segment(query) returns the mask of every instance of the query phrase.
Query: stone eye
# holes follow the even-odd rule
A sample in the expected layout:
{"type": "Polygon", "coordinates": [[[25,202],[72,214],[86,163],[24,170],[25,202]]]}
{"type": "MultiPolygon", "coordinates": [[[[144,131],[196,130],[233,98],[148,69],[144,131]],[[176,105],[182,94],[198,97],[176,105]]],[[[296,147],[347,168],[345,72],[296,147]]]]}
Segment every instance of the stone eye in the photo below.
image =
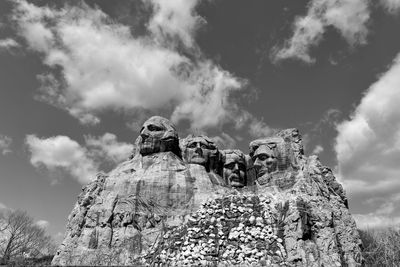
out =
{"type": "Polygon", "coordinates": [[[152,125],[152,124],[148,126],[148,130],[151,131],[160,131],[164,130],[160,127],[155,125],[152,125]]]}
{"type": "Polygon", "coordinates": [[[258,158],[259,160],[263,161],[267,159],[269,157],[267,155],[263,154],[261,155],[259,155],[258,158]]]}
{"type": "Polygon", "coordinates": [[[235,165],[235,164],[236,163],[232,162],[223,166],[226,168],[229,169],[234,169],[235,165]]]}
{"type": "Polygon", "coordinates": [[[200,147],[203,149],[208,149],[207,145],[203,144],[202,143],[200,147]]]}
{"type": "Polygon", "coordinates": [[[194,143],[191,143],[186,147],[191,148],[196,148],[197,144],[196,146],[196,143],[192,142],[194,143]]]}

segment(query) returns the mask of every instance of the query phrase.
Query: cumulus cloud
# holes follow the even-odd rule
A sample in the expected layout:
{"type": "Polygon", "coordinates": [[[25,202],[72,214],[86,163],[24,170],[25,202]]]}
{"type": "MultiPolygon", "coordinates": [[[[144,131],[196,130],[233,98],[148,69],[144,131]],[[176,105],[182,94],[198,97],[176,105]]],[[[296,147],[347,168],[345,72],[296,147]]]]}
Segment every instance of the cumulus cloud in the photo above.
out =
{"type": "Polygon", "coordinates": [[[229,121],[234,122],[241,112],[236,104],[229,99],[230,92],[240,89],[242,83],[228,72],[223,70],[217,66],[213,65],[211,61],[206,61],[199,64],[195,70],[190,73],[188,78],[189,84],[186,90],[190,91],[189,97],[175,108],[171,116],[171,120],[176,123],[182,120],[186,120],[191,121],[192,128],[197,128],[202,129],[210,127],[215,127],[229,121]]]}
{"type": "Polygon", "coordinates": [[[370,202],[366,209],[374,215],[382,215],[374,212],[382,209],[383,203],[389,212],[385,216],[392,217],[396,214],[400,214],[398,209],[390,210],[386,207],[391,207],[391,203],[396,204],[400,199],[397,194],[400,190],[400,171],[398,165],[400,161],[400,112],[398,105],[400,98],[400,58],[399,54],[388,71],[381,76],[378,81],[371,85],[349,120],[344,121],[337,126],[338,133],[335,146],[339,167],[339,172],[344,181],[347,190],[352,198],[362,203],[372,197],[384,199],[385,203],[370,202]]]}
{"type": "Polygon", "coordinates": [[[89,136],[85,136],[86,145],[90,151],[90,153],[99,158],[104,158],[113,162],[117,163],[128,158],[133,149],[133,145],[128,143],[118,142],[115,134],[109,133],[105,133],[104,135],[99,137],[89,136]]]}
{"type": "Polygon", "coordinates": [[[387,11],[390,13],[395,14],[400,10],[400,0],[380,0],[380,3],[385,9],[387,11]]]}
{"type": "Polygon", "coordinates": [[[314,63],[315,59],[310,54],[310,49],[318,45],[323,39],[323,35],[329,26],[335,28],[348,43],[352,46],[358,45],[366,43],[366,38],[368,33],[367,24],[370,17],[369,2],[364,0],[312,0],[309,5],[308,10],[306,15],[301,17],[297,17],[293,25],[293,34],[291,38],[286,41],[283,47],[273,49],[272,56],[275,61],[291,58],[298,59],[308,63],[314,63]]]}
{"type": "Polygon", "coordinates": [[[36,225],[41,228],[45,229],[49,227],[50,223],[48,221],[44,220],[40,220],[36,222],[36,225]]]}
{"type": "Polygon", "coordinates": [[[10,148],[12,142],[12,138],[11,138],[7,136],[3,135],[0,134],[0,150],[1,154],[5,155],[12,152],[10,148]]]}
{"type": "Polygon", "coordinates": [[[62,170],[69,174],[80,183],[85,184],[94,179],[102,163],[108,162],[114,165],[128,158],[133,149],[133,145],[123,142],[119,142],[115,134],[110,133],[106,133],[101,136],[84,136],[85,144],[81,145],[77,142],[66,136],[59,135],[54,137],[44,138],[40,138],[34,135],[27,135],[25,142],[31,154],[30,159],[31,164],[37,168],[44,167],[51,172],[58,170],[62,170]]]}
{"type": "Polygon", "coordinates": [[[194,35],[202,20],[195,12],[197,0],[158,1],[154,0],[150,1],[154,11],[147,25],[150,34],[146,36],[132,36],[129,27],[112,21],[104,12],[97,8],[92,8],[84,4],[76,6],[65,6],[60,9],[36,6],[23,0],[18,0],[13,13],[13,19],[18,26],[18,33],[25,41],[30,49],[41,54],[43,61],[52,71],[39,76],[42,86],[38,98],[65,110],[85,124],[95,124],[100,122],[99,116],[103,111],[120,110],[132,112],[140,110],[168,111],[173,121],[189,120],[193,128],[214,127],[230,121],[234,121],[234,114],[241,112],[230,98],[231,92],[242,88],[243,82],[211,61],[204,58],[194,42],[194,35]],[[190,59],[177,50],[173,40],[179,40],[195,54],[190,59]]]}
{"type": "Polygon", "coordinates": [[[34,135],[27,135],[26,140],[25,141],[31,153],[30,161],[33,166],[38,167],[44,167],[51,171],[58,169],[61,169],[67,172],[80,183],[85,184],[94,179],[97,172],[98,165],[92,159],[88,157],[88,151],[78,143],[66,136],[58,136],[47,138],[39,138],[34,135]]]}
{"type": "Polygon", "coordinates": [[[0,51],[1,49],[5,50],[9,50],[9,49],[18,47],[19,45],[15,40],[10,38],[5,38],[7,39],[0,39],[0,51]]]}

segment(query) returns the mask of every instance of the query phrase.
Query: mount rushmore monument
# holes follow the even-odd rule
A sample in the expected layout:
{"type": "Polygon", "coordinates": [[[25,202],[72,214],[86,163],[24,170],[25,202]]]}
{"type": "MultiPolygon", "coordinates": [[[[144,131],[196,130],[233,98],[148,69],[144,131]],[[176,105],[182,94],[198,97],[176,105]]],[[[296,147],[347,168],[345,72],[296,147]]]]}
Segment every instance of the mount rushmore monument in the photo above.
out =
{"type": "Polygon", "coordinates": [[[155,115],[144,123],[131,156],[107,174],[98,174],[94,180],[84,187],[68,219],[65,236],[53,260],[52,265],[129,265],[158,266],[171,265],[240,266],[361,266],[361,243],[354,220],[349,213],[347,199],[343,188],[336,180],[331,170],[321,164],[316,156],[305,156],[300,133],[295,129],[282,130],[274,135],[250,142],[248,154],[236,149],[220,150],[212,139],[201,135],[190,135],[182,140],[170,120],[155,115]]]}

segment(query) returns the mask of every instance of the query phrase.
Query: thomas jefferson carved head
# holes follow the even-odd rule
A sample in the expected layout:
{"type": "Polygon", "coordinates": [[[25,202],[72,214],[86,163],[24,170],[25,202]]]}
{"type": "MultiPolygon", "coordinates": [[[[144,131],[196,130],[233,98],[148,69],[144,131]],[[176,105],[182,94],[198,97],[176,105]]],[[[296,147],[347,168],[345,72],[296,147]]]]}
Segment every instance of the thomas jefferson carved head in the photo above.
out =
{"type": "Polygon", "coordinates": [[[209,164],[211,159],[218,153],[218,149],[215,144],[211,139],[206,136],[201,135],[199,136],[188,136],[184,141],[184,159],[187,163],[203,165],[203,166],[208,167],[207,165],[209,164]]]}
{"type": "Polygon", "coordinates": [[[223,177],[227,185],[234,187],[244,187],[246,184],[246,161],[244,153],[239,150],[223,150],[223,177]]]}
{"type": "Polygon", "coordinates": [[[178,155],[180,155],[178,135],[176,130],[173,124],[168,120],[162,117],[158,116],[153,116],[146,121],[141,128],[138,143],[140,154],[144,156],[155,153],[162,152],[171,151],[178,155]]]}

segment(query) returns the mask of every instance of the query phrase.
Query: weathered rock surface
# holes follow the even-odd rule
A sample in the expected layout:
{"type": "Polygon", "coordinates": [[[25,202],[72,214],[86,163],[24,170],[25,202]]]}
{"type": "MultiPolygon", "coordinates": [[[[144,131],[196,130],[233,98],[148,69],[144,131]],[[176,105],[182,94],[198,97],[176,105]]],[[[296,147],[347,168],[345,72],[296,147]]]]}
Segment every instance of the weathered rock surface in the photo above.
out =
{"type": "Polygon", "coordinates": [[[149,264],[161,263],[174,265],[180,263],[191,265],[205,264],[205,261],[226,266],[257,263],[258,265],[269,266],[275,264],[279,266],[361,266],[360,241],[355,223],[350,214],[343,200],[324,180],[323,173],[324,169],[315,158],[311,158],[299,171],[279,179],[288,179],[290,185],[294,177],[295,183],[289,188],[282,189],[277,185],[266,185],[255,187],[253,191],[233,192],[228,192],[223,196],[209,200],[202,208],[192,215],[192,219],[182,226],[172,230],[167,234],[144,263],[149,264]],[[269,235],[264,235],[269,228],[273,232],[269,235]],[[201,234],[193,235],[194,231],[201,234]],[[205,246],[204,251],[199,247],[205,246]]]}
{"type": "Polygon", "coordinates": [[[186,138],[181,144],[188,144],[179,150],[173,126],[166,120],[153,117],[144,125],[133,156],[106,175],[100,174],[97,179],[84,187],[68,219],[67,229],[64,240],[53,260],[53,265],[152,265],[156,264],[183,265],[216,265],[221,266],[244,265],[269,266],[360,266],[362,261],[360,248],[361,244],[354,220],[349,213],[347,199],[343,188],[336,180],[331,170],[321,164],[316,156],[305,157],[300,133],[295,129],[289,129],[279,132],[276,136],[252,141],[246,162],[241,155],[240,163],[233,164],[231,156],[225,167],[223,162],[226,158],[208,138],[203,136],[186,138]],[[227,177],[239,181],[248,181],[245,187],[231,187],[227,177]],[[247,173],[243,174],[238,165],[246,163],[247,173]]]}
{"type": "Polygon", "coordinates": [[[203,201],[218,191],[220,186],[213,184],[205,170],[199,166],[186,166],[173,152],[162,152],[143,157],[138,156],[123,163],[107,175],[100,175],[98,179],[85,187],[68,219],[67,232],[59,254],[54,258],[53,263],[58,265],[79,264],[91,264],[97,255],[91,252],[101,249],[103,254],[110,254],[118,264],[133,264],[136,257],[149,248],[163,235],[164,229],[179,225],[184,222],[190,213],[198,209],[203,201]]]}

